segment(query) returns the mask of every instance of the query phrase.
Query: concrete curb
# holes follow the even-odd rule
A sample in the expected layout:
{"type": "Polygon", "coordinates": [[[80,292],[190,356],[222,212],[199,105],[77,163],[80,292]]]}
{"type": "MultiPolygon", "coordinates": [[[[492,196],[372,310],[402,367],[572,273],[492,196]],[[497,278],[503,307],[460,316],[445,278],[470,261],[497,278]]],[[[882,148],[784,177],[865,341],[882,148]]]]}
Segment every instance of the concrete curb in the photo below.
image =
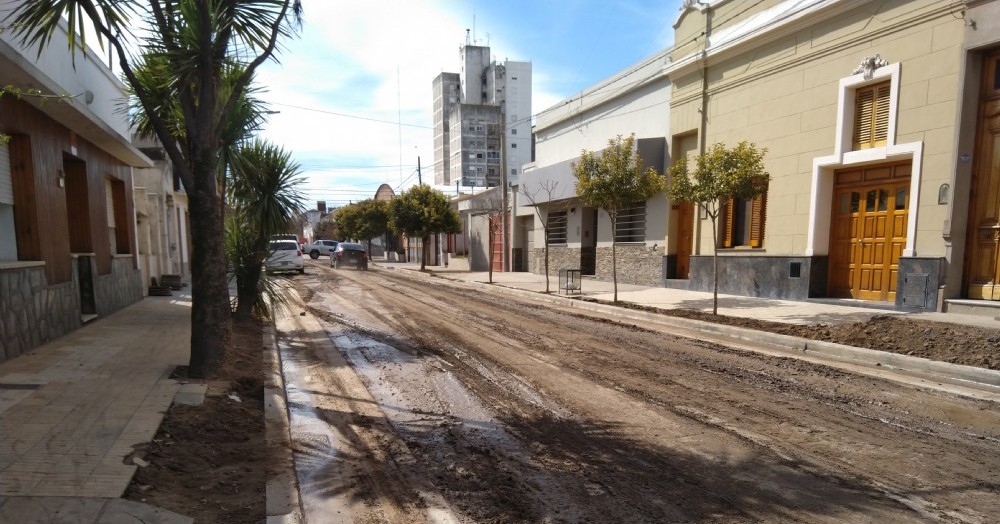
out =
{"type": "Polygon", "coordinates": [[[903,371],[932,380],[983,390],[1000,396],[1000,371],[931,360],[925,358],[880,351],[719,324],[606,305],[573,298],[508,287],[498,284],[465,281],[438,274],[420,272],[401,268],[382,266],[388,269],[404,269],[402,273],[430,278],[435,277],[475,287],[491,293],[514,295],[542,302],[556,303],[563,306],[598,313],[623,319],[637,320],[689,331],[695,334],[676,333],[682,336],[696,337],[698,333],[713,335],[717,340],[764,345],[772,350],[791,357],[809,356],[824,360],[875,368],[903,371]]]}
{"type": "Polygon", "coordinates": [[[279,473],[266,482],[266,506],[267,524],[297,524],[303,522],[302,512],[294,466],[290,432],[290,425],[275,328],[272,322],[264,327],[263,344],[263,358],[267,366],[265,380],[265,433],[267,445],[271,452],[280,454],[287,467],[283,467],[279,473]]]}

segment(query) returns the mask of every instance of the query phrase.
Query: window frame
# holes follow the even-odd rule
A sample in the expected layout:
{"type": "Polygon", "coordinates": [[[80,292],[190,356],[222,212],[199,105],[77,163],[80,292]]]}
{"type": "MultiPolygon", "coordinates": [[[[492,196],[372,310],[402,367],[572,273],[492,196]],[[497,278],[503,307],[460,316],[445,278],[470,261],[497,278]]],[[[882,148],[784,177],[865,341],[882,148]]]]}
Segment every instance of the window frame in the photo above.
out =
{"type": "Polygon", "coordinates": [[[616,243],[640,243],[645,242],[647,207],[646,203],[644,202],[631,207],[618,210],[615,226],[614,238],[616,243]]]}
{"type": "Polygon", "coordinates": [[[568,213],[565,209],[561,211],[549,212],[547,216],[546,228],[548,233],[546,240],[547,245],[563,245],[567,244],[568,238],[568,213]]]}
{"type": "Polygon", "coordinates": [[[897,123],[901,65],[897,62],[876,69],[869,75],[858,73],[841,79],[839,83],[837,133],[833,156],[838,158],[838,163],[850,164],[854,162],[853,157],[866,158],[872,157],[872,151],[881,148],[890,148],[896,145],[896,131],[897,123]],[[856,106],[856,97],[859,89],[883,83],[890,81],[887,134],[884,145],[867,149],[857,150],[852,149],[856,106]]]}
{"type": "Polygon", "coordinates": [[[889,119],[891,100],[891,80],[883,80],[883,81],[856,88],[854,94],[855,99],[852,132],[852,151],[884,146],[888,143],[889,119]]]}
{"type": "Polygon", "coordinates": [[[719,219],[720,238],[718,247],[722,249],[744,248],[757,249],[763,249],[766,229],[767,190],[761,196],[750,201],[733,198],[723,204],[719,219]],[[739,206],[745,206],[747,213],[742,217],[736,212],[739,206]]]}

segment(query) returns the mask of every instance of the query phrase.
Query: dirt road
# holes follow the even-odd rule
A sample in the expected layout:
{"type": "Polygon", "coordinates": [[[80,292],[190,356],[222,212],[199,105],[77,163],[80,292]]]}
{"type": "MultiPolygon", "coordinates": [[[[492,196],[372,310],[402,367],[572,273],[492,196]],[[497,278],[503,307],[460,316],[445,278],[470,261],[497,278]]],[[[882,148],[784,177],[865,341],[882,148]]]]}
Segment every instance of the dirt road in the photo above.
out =
{"type": "Polygon", "coordinates": [[[314,264],[295,282],[306,307],[279,322],[303,505],[308,522],[929,522],[991,522],[1000,514],[1000,405],[844,372],[821,365],[743,351],[679,337],[650,326],[617,323],[465,287],[452,282],[388,270],[333,270],[314,264]]]}

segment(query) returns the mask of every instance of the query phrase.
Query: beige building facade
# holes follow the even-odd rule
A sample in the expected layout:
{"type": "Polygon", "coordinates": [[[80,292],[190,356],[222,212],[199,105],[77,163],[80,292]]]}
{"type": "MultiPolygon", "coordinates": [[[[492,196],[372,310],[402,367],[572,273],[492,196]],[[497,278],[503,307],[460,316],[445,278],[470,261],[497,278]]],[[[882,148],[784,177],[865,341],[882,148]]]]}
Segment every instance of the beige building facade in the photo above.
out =
{"type": "MultiPolygon", "coordinates": [[[[759,202],[732,202],[721,219],[728,236],[719,243],[721,292],[795,299],[817,297],[854,298],[914,310],[951,310],[961,307],[983,308],[1000,299],[1000,248],[1000,140],[997,136],[1000,78],[997,66],[1000,8],[997,2],[806,0],[717,0],[687,3],[675,23],[675,43],[665,69],[670,78],[669,142],[671,160],[703,151],[717,142],[732,146],[745,139],[767,149],[765,164],[772,178],[766,197],[759,202]]],[[[711,289],[712,223],[690,206],[673,206],[667,222],[666,286],[711,289]]]]}

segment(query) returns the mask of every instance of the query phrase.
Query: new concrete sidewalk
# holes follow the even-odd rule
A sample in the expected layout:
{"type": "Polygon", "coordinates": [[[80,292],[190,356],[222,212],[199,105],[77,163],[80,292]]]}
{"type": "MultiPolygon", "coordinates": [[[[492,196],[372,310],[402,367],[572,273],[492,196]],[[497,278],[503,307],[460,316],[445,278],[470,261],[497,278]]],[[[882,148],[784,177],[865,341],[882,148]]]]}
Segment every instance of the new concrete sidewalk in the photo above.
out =
{"type": "MultiPolygon", "coordinates": [[[[890,305],[856,300],[823,300],[793,301],[720,294],[718,314],[795,324],[831,324],[864,321],[876,315],[907,315],[911,317],[996,329],[1000,327],[1000,322],[989,317],[948,313],[906,313],[892,309],[890,305]]],[[[618,301],[665,309],[684,309],[706,312],[712,312],[713,293],[618,283],[618,301]]],[[[493,272],[493,285],[542,293],[546,288],[544,275],[525,272],[493,272]]],[[[459,281],[483,283],[489,282],[489,272],[476,272],[439,266],[426,266],[428,274],[459,281]]],[[[613,299],[613,283],[584,276],[580,295],[569,295],[608,301],[613,299]]],[[[376,259],[375,264],[388,268],[419,270],[419,263],[388,262],[376,259]]],[[[560,293],[558,276],[551,276],[549,284],[550,291],[554,296],[560,293]]]]}
{"type": "Polygon", "coordinates": [[[121,499],[137,467],[131,455],[135,446],[152,440],[168,407],[185,387],[168,377],[175,367],[188,363],[190,340],[190,296],[150,297],[0,365],[0,523],[119,523],[123,522],[170,523],[189,523],[193,520],[168,511],[121,499]]]}
{"type": "MultiPolygon", "coordinates": [[[[484,292],[519,295],[531,299],[556,303],[605,317],[647,322],[663,327],[672,333],[776,355],[787,356],[832,366],[849,371],[1000,403],[1000,371],[935,361],[923,358],[795,337],[723,324],[666,315],[558,295],[558,278],[550,279],[550,293],[545,295],[545,276],[528,273],[494,273],[491,286],[488,273],[432,267],[420,273],[418,264],[376,261],[376,265],[430,278],[440,277],[480,287],[484,292]]],[[[827,324],[862,321],[877,315],[908,315],[903,312],[886,309],[816,301],[804,302],[719,295],[719,314],[797,324],[827,324]]],[[[618,284],[618,301],[666,309],[678,308],[712,312],[712,293],[618,284]]],[[[911,317],[997,329],[998,322],[988,317],[935,313],[920,313],[911,317]]],[[[580,295],[572,296],[596,299],[609,302],[613,299],[613,283],[584,278],[580,295]]]]}

